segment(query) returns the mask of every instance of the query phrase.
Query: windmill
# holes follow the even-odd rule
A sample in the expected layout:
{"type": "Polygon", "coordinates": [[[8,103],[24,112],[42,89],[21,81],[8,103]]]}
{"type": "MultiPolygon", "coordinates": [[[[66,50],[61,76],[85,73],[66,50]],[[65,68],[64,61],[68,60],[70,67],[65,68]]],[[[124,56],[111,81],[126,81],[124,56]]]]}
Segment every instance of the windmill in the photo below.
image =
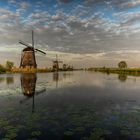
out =
{"type": "Polygon", "coordinates": [[[39,52],[43,54],[47,54],[46,53],[38,49],[34,48],[34,33],[32,30],[32,45],[30,45],[22,41],[19,41],[19,43],[27,47],[23,49],[22,52],[20,66],[20,68],[27,68],[25,67],[33,68],[37,68],[37,65],[35,56],[35,52],[39,52]]]}
{"type": "Polygon", "coordinates": [[[59,69],[59,63],[61,63],[63,62],[58,60],[58,56],[56,54],[56,60],[53,60],[53,71],[58,71],[59,69]]]}

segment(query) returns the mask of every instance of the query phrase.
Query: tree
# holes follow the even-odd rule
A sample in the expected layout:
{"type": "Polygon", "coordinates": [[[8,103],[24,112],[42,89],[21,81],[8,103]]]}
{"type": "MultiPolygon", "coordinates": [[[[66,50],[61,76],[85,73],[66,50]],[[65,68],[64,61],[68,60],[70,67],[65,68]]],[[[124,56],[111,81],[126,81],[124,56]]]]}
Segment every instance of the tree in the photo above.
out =
{"type": "Polygon", "coordinates": [[[122,61],[118,63],[118,67],[121,68],[127,68],[127,63],[124,61],[122,61]]]}
{"type": "Polygon", "coordinates": [[[6,70],[3,65],[0,64],[0,73],[5,73],[6,71],[6,70]]]}
{"type": "Polygon", "coordinates": [[[7,70],[11,70],[14,65],[14,63],[10,61],[7,61],[6,64],[6,68],[7,70]]]}

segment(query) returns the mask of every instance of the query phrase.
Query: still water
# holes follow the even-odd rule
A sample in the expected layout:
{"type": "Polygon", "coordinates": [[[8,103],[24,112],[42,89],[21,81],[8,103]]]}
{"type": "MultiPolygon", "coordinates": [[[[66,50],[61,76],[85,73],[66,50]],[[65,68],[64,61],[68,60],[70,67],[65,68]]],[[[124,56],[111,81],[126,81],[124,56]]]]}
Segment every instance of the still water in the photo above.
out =
{"type": "Polygon", "coordinates": [[[8,74],[0,75],[0,139],[5,140],[139,140],[140,138],[140,77],[112,74],[109,75],[101,73],[79,71],[74,72],[47,73],[43,74],[8,74]]]}

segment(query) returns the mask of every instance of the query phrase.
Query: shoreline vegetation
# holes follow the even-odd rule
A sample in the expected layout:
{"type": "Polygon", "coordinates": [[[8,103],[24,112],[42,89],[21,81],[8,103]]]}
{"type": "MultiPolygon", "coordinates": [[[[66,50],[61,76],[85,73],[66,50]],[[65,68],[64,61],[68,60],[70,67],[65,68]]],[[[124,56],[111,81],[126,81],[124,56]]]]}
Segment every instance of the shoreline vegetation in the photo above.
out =
{"type": "Polygon", "coordinates": [[[13,70],[12,68],[10,72],[13,73],[44,73],[53,72],[66,71],[72,71],[75,69],[61,69],[61,68],[58,70],[54,70],[51,68],[36,68],[38,69],[32,68],[13,68],[13,70]]]}
{"type": "Polygon", "coordinates": [[[88,71],[103,72],[104,73],[111,74],[112,73],[119,74],[134,75],[140,75],[140,68],[109,68],[104,67],[100,68],[88,68],[88,71]]]}
{"type": "Polygon", "coordinates": [[[55,72],[68,71],[74,71],[78,69],[70,70],[60,70],[56,71],[49,69],[40,69],[42,68],[38,69],[29,69],[31,70],[17,68],[15,69],[14,69],[10,71],[5,70],[3,71],[0,70],[0,74],[4,74],[13,73],[44,73],[55,72]]]}
{"type": "Polygon", "coordinates": [[[108,74],[114,73],[117,74],[129,75],[133,75],[140,76],[140,68],[129,68],[127,67],[127,63],[124,61],[119,62],[118,64],[118,68],[101,67],[85,68],[84,70],[83,68],[79,69],[75,69],[72,67],[63,68],[55,69],[53,67],[47,68],[34,68],[27,66],[25,67],[27,68],[19,68],[15,67],[13,62],[9,61],[6,61],[5,65],[0,64],[0,74],[13,73],[43,73],[54,72],[69,71],[73,71],[82,70],[89,71],[102,72],[108,74]]]}
{"type": "Polygon", "coordinates": [[[120,61],[118,64],[118,68],[110,68],[103,66],[105,67],[93,68],[88,68],[88,71],[92,71],[99,72],[107,73],[108,74],[113,73],[121,75],[129,75],[140,76],[140,68],[129,68],[127,67],[127,63],[124,61],[120,61]]]}
{"type": "Polygon", "coordinates": [[[35,69],[37,68],[32,68],[27,66],[26,68],[19,68],[15,67],[13,62],[9,61],[6,61],[6,64],[2,65],[1,63],[0,66],[0,74],[13,73],[46,73],[50,72],[65,71],[70,71],[77,70],[79,69],[74,69],[70,67],[63,69],[64,68],[59,68],[58,70],[51,68],[39,68],[35,69]]]}

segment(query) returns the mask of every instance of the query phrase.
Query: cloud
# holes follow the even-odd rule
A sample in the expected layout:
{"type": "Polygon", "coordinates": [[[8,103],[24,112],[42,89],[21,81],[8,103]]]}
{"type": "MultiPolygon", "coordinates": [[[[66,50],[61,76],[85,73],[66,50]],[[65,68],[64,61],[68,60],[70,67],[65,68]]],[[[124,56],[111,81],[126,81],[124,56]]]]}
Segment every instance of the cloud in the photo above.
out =
{"type": "Polygon", "coordinates": [[[19,2],[20,9],[26,10],[27,9],[31,6],[30,5],[28,2],[21,2],[20,4],[19,2]]]}
{"type": "Polygon", "coordinates": [[[51,20],[56,21],[61,21],[66,19],[64,18],[67,18],[65,13],[61,11],[56,11],[56,14],[55,14],[51,16],[51,20]]]}
{"type": "Polygon", "coordinates": [[[60,3],[65,3],[66,4],[72,2],[74,0],[57,0],[59,4],[60,3]]]}
{"type": "Polygon", "coordinates": [[[99,0],[84,0],[84,4],[88,5],[89,6],[100,4],[105,3],[107,1],[99,0]]]}
{"type": "Polygon", "coordinates": [[[139,11],[137,12],[128,12],[130,13],[124,12],[120,12],[116,14],[113,14],[116,16],[120,19],[121,23],[128,24],[126,25],[131,25],[137,22],[140,22],[140,12],[139,11]]]}
{"type": "Polygon", "coordinates": [[[13,4],[17,3],[16,2],[16,0],[9,0],[8,3],[13,4]]]}
{"type": "MultiPolygon", "coordinates": [[[[28,42],[30,42],[31,35],[30,32],[34,26],[36,39],[36,44],[43,47],[50,46],[46,49],[48,49],[52,51],[54,50],[63,52],[80,53],[99,52],[97,51],[104,49],[109,50],[111,49],[111,45],[116,43],[116,47],[119,43],[115,40],[118,40],[124,38],[124,43],[126,39],[123,35],[118,36],[117,31],[118,33],[118,28],[122,33],[124,29],[123,28],[121,24],[117,24],[113,23],[110,19],[106,18],[104,18],[104,14],[100,12],[96,12],[91,16],[87,18],[82,18],[78,15],[69,15],[65,13],[62,11],[56,11],[56,13],[52,15],[46,11],[42,11],[29,14],[25,19],[21,18],[19,13],[13,12],[9,10],[8,11],[3,9],[0,10],[0,11],[6,18],[1,17],[0,23],[2,28],[1,29],[4,33],[0,38],[1,42],[13,43],[13,44],[17,43],[19,39],[23,39],[22,38],[28,42]],[[11,22],[9,25],[6,20],[10,20],[10,16],[12,21],[16,21],[15,23],[11,22]]],[[[81,8],[85,8],[83,7],[81,6],[81,8]]],[[[127,42],[126,45],[124,46],[127,46],[127,42]]]]}
{"type": "Polygon", "coordinates": [[[106,1],[100,0],[84,0],[84,3],[89,6],[98,5],[98,4],[103,5],[109,6],[111,8],[118,10],[125,10],[130,8],[134,8],[135,7],[140,6],[140,0],[115,0],[117,1],[113,0],[104,0],[106,1]]]}
{"type": "MultiPolygon", "coordinates": [[[[29,43],[31,42],[31,30],[34,29],[35,31],[35,47],[52,52],[61,52],[63,56],[66,60],[76,61],[77,63],[81,60],[86,61],[90,61],[90,64],[93,64],[92,59],[99,62],[105,64],[105,62],[111,62],[111,60],[117,61],[121,59],[128,59],[127,54],[131,53],[122,51],[119,55],[119,50],[130,49],[134,48],[135,50],[139,50],[140,24],[140,11],[129,11],[128,9],[139,5],[139,1],[133,0],[134,4],[130,6],[131,1],[120,0],[116,1],[108,0],[104,1],[100,0],[87,0],[82,3],[75,4],[74,6],[67,9],[60,4],[56,9],[58,10],[51,9],[50,6],[45,9],[41,8],[42,2],[38,8],[36,5],[32,6],[32,3],[25,2],[19,3],[19,1],[9,1],[10,3],[16,2],[16,9],[14,10],[7,8],[0,8],[0,42],[1,46],[6,45],[13,47],[14,44],[17,48],[22,46],[18,45],[18,40],[23,40],[29,43]],[[109,12],[107,5],[112,6],[115,10],[109,12]],[[97,7],[102,5],[102,10],[98,10],[97,7]],[[121,7],[125,7],[125,11],[120,11],[121,7]],[[69,55],[69,58],[65,57],[65,56],[69,55]],[[66,55],[63,54],[64,52],[66,55]]],[[[58,2],[65,3],[69,3],[72,1],[60,1],[58,2]]],[[[138,53],[137,56],[138,59],[138,53]]]]}
{"type": "Polygon", "coordinates": [[[111,3],[118,8],[122,9],[126,8],[126,9],[135,7],[140,5],[140,0],[120,0],[116,1],[112,1],[111,3]]]}

